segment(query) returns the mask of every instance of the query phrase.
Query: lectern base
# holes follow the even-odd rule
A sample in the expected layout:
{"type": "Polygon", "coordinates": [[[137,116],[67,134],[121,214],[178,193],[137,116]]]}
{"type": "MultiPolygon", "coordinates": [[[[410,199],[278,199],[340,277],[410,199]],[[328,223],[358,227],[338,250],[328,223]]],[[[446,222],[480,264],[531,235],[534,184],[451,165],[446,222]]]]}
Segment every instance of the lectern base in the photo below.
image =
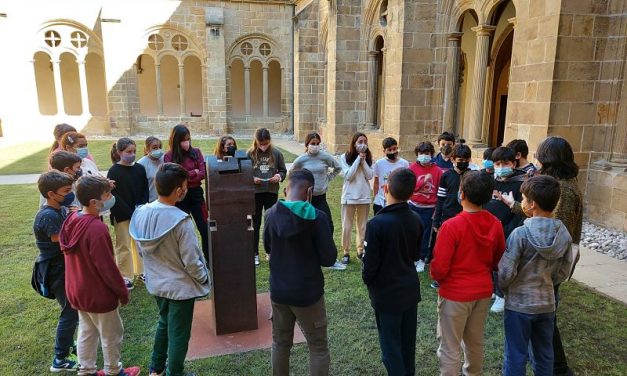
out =
{"type": "MultiPolygon", "coordinates": [[[[241,332],[218,336],[214,334],[213,324],[214,322],[212,304],[211,300],[196,301],[191,336],[186,360],[191,360],[250,351],[257,349],[271,348],[272,342],[272,324],[270,319],[271,313],[270,293],[257,294],[257,310],[258,330],[241,332]]],[[[295,325],[294,344],[305,342],[305,338],[297,325],[295,325]]]]}

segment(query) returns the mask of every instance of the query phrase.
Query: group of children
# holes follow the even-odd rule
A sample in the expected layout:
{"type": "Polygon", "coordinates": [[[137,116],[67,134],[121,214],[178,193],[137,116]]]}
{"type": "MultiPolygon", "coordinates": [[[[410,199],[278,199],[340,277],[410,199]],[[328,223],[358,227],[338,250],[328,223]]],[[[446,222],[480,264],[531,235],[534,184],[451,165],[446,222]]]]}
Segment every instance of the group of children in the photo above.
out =
{"type": "MultiPolygon", "coordinates": [[[[439,288],[438,327],[440,374],[458,374],[463,349],[465,374],[481,374],[483,353],[483,327],[493,292],[497,295],[491,310],[505,313],[506,349],[504,370],[507,375],[524,374],[529,341],[535,374],[551,374],[561,356],[553,355],[552,332],[559,338],[555,318],[559,284],[567,278],[575,262],[570,242],[578,243],[577,220],[581,231],[581,198],[571,184],[577,172],[569,145],[554,142],[542,159],[540,145],[536,158],[541,164],[540,175],[534,176],[535,166],[527,161],[528,149],[523,139],[484,153],[483,170],[471,163],[471,148],[445,131],[437,140],[438,154],[430,141],[421,142],[415,147],[416,163],[399,158],[398,142],[392,138],[382,140],[383,157],[374,163],[365,133],[355,133],[347,152],[335,157],[321,149],[322,137],[312,132],[305,140],[305,153],[294,160],[289,175],[281,151],[273,146],[269,130],[260,127],[247,154],[253,163],[255,184],[254,261],[258,266],[261,219],[265,209],[264,248],[270,259],[270,287],[273,315],[273,339],[272,364],[277,374],[287,374],[294,322],[298,322],[308,339],[311,374],[327,374],[330,361],[327,342],[324,279],[319,266],[342,270],[350,263],[351,235],[355,225],[357,257],[363,262],[363,276],[375,313],[383,362],[389,374],[415,374],[416,306],[420,300],[419,273],[429,265],[434,287],[439,288]],[[344,179],[341,199],[343,255],[338,262],[333,237],[334,226],[326,195],[330,181],[340,173],[344,179]],[[572,227],[550,217],[564,191],[564,180],[576,207],[572,227]],[[285,200],[278,200],[279,184],[288,177],[285,200]],[[371,203],[376,216],[367,221],[371,203]],[[568,165],[567,172],[557,167],[560,162],[568,165]]],[[[58,300],[61,307],[52,371],[77,370],[80,375],[137,375],[139,367],[123,368],[119,360],[123,329],[117,306],[127,304],[136,277],[143,281],[158,303],[159,317],[149,375],[181,374],[188,343],[195,299],[209,293],[207,210],[201,182],[207,177],[202,150],[192,147],[189,128],[177,124],[171,132],[166,153],[157,137],[147,137],[143,157],[136,162],[137,145],[130,138],[120,138],[111,148],[112,165],[105,179],[99,172],[88,150],[86,137],[64,123],[55,128],[55,141],[49,159],[50,171],[40,176],[38,185],[44,201],[33,225],[40,254],[33,270],[33,285],[41,295],[58,300]],[[102,343],[105,369],[97,371],[95,354],[99,336],[102,343]],[[115,233],[115,246],[102,219],[109,214],[115,233]],[[202,237],[199,248],[192,221],[202,237]],[[78,344],[72,342],[77,325],[79,329],[78,344]]],[[[237,140],[226,135],[218,141],[214,155],[220,159],[235,155],[237,140]]]]}

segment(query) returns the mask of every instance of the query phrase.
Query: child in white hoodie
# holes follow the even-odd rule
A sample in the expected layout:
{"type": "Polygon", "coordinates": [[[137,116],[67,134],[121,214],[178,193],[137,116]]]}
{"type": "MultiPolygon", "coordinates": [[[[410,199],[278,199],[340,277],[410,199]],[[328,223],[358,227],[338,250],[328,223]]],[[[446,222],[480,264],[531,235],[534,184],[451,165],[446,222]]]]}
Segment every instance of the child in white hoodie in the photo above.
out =
{"type": "Polygon", "coordinates": [[[210,290],[210,276],[195,231],[191,216],[174,205],[183,199],[187,192],[187,171],[176,163],[163,163],[157,172],[155,178],[158,199],[135,210],[131,219],[130,232],[143,259],[147,291],[154,295],[159,309],[159,317],[149,375],[166,375],[166,362],[168,375],[182,375],[190,337],[195,299],[208,294],[210,290]]]}

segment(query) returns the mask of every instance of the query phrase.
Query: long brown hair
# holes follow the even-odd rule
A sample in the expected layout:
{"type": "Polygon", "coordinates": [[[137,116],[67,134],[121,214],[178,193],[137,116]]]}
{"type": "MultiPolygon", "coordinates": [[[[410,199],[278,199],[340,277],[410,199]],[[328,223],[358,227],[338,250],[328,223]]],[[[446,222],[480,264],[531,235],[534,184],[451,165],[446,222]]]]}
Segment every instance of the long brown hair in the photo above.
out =
{"type": "Polygon", "coordinates": [[[86,139],[86,138],[83,134],[73,131],[69,131],[71,132],[67,132],[62,136],[60,144],[63,150],[67,150],[67,146],[69,146],[74,147],[74,146],[78,139],[86,139]]]}
{"type": "MultiPolygon", "coordinates": [[[[359,152],[357,152],[355,145],[358,139],[363,136],[367,139],[366,133],[358,132],[353,135],[351,142],[349,146],[349,150],[345,153],[345,157],[347,164],[351,165],[359,155],[359,152]]],[[[369,147],[366,153],[366,161],[368,166],[372,166],[372,155],[369,147]]]]}
{"type": "Polygon", "coordinates": [[[65,123],[61,123],[56,125],[53,131],[53,135],[55,139],[49,151],[49,154],[53,153],[60,145],[60,141],[62,137],[65,133],[71,132],[75,132],[77,131],[74,127],[70,125],[65,123]]]}
{"type": "MultiPolygon", "coordinates": [[[[266,128],[258,128],[255,132],[253,143],[248,152],[254,165],[258,162],[258,157],[259,149],[258,147],[260,142],[265,141],[271,141],[271,136],[269,130],[266,128]]],[[[270,154],[268,162],[271,166],[274,162],[273,148],[271,142],[267,150],[270,154]]]]}
{"type": "Polygon", "coordinates": [[[222,136],[219,140],[214,151],[214,155],[219,159],[223,159],[225,156],[224,148],[226,143],[228,140],[232,140],[234,144],[234,146],[237,150],[237,144],[235,139],[231,136],[226,135],[228,136],[222,136]]]}

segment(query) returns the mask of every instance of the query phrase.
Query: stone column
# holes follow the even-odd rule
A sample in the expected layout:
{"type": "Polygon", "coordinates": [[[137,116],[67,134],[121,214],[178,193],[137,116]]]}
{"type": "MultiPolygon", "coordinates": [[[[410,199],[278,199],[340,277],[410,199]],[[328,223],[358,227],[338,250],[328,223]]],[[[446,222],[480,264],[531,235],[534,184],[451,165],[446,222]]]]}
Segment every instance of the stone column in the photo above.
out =
{"type": "Polygon", "coordinates": [[[52,60],[53,68],[53,74],[55,90],[56,102],[57,110],[57,114],[61,114],[65,113],[63,95],[61,76],[60,67],[60,60],[52,60]]]}
{"type": "Polygon", "coordinates": [[[267,66],[263,66],[263,115],[264,117],[268,117],[268,99],[269,101],[268,94],[268,68],[267,66]]]}
{"type": "Polygon", "coordinates": [[[495,30],[495,26],[486,25],[480,25],[471,29],[477,33],[476,42],[476,54],[475,59],[472,92],[471,110],[469,140],[470,144],[482,144],[483,115],[485,95],[487,65],[490,53],[489,49],[491,33],[495,30]]]}
{"type": "Polygon", "coordinates": [[[185,91],[185,86],[184,67],[184,63],[183,65],[182,63],[178,65],[179,81],[179,90],[180,108],[180,112],[181,116],[187,116],[186,114],[185,91]]]}
{"type": "Polygon", "coordinates": [[[250,116],[251,112],[250,99],[250,67],[245,65],[244,70],[244,74],[245,96],[245,114],[250,116]]]}
{"type": "Polygon", "coordinates": [[[86,74],[86,70],[85,65],[86,63],[84,59],[80,60],[77,60],[78,66],[81,97],[82,114],[90,114],[89,106],[88,93],[86,74]]]}
{"type": "Polygon", "coordinates": [[[376,59],[379,52],[375,51],[368,51],[368,76],[369,88],[367,97],[366,112],[366,126],[374,126],[376,121],[376,114],[377,108],[376,104],[377,96],[377,63],[376,59]]]}
{"type": "Polygon", "coordinates": [[[160,67],[160,63],[155,63],[156,84],[157,98],[157,111],[159,115],[163,115],[163,106],[162,87],[161,76],[160,67]]]}
{"type": "Polygon", "coordinates": [[[447,48],[446,85],[445,89],[444,112],[444,129],[452,130],[454,133],[458,133],[457,118],[457,111],[459,103],[459,78],[460,74],[459,69],[459,63],[461,50],[460,46],[463,33],[455,32],[457,33],[450,33],[447,38],[448,41],[447,48]]]}
{"type": "Polygon", "coordinates": [[[381,78],[381,86],[380,84],[381,91],[380,96],[381,94],[380,112],[381,110],[381,124],[376,124],[379,128],[383,127],[385,123],[385,112],[386,98],[385,94],[386,90],[386,74],[387,48],[383,47],[381,50],[382,55],[381,64],[382,64],[381,71],[382,71],[381,78]]]}

